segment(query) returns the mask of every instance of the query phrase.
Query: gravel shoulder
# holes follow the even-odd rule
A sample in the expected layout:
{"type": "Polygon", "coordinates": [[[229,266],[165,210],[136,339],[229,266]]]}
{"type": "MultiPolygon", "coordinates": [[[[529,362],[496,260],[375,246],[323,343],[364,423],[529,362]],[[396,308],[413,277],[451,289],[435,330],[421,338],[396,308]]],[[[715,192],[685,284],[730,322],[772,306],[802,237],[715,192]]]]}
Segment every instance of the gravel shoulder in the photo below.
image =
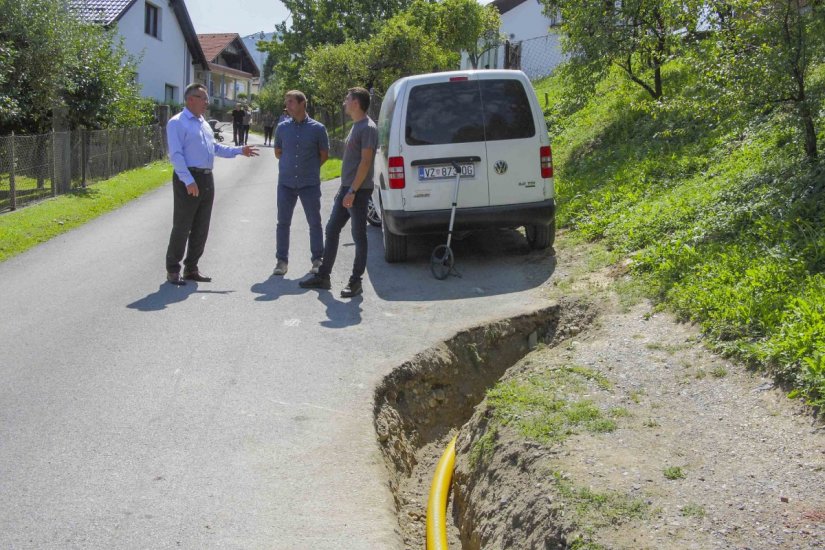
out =
{"type": "MultiPolygon", "coordinates": [[[[540,346],[509,369],[500,382],[520,385],[537,380],[557,380],[563,372],[587,373],[579,383],[569,383],[553,388],[571,402],[592,402],[613,427],[600,431],[575,426],[561,441],[543,442],[524,435],[517,427],[521,418],[501,422],[488,397],[477,408],[470,421],[459,430],[451,512],[456,525],[450,537],[464,548],[751,548],[825,548],[825,426],[797,401],[791,400],[773,382],[707,350],[696,327],[678,322],[669,314],[656,312],[646,300],[628,305],[619,289],[628,281],[620,269],[589,270],[591,250],[585,245],[567,247],[561,244],[556,275],[547,285],[547,300],[576,297],[589,303],[595,314],[591,324],[570,330],[557,345],[540,346]]],[[[418,465],[434,464],[448,437],[419,451],[418,465]]],[[[426,498],[427,475],[414,473],[404,492],[426,498]]],[[[421,520],[407,509],[415,524],[421,520]]]]}

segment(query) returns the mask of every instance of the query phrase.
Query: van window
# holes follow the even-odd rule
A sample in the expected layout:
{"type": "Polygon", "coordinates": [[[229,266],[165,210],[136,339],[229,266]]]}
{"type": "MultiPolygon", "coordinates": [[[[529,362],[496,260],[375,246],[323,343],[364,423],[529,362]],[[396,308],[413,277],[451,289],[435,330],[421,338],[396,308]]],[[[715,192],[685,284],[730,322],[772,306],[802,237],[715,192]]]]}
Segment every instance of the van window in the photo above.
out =
{"type": "Polygon", "coordinates": [[[535,127],[533,115],[527,95],[521,82],[517,80],[505,79],[503,80],[483,80],[479,82],[483,107],[486,136],[488,141],[529,138],[535,136],[535,127]]]}
{"type": "Polygon", "coordinates": [[[411,89],[408,102],[405,133],[407,145],[430,145],[484,141],[484,134],[479,87],[477,81],[457,81],[416,86],[411,89]]]}
{"type": "Polygon", "coordinates": [[[407,145],[429,145],[474,142],[500,140],[518,139],[533,137],[536,131],[531,108],[526,92],[521,82],[512,79],[448,82],[416,86],[410,92],[407,112],[405,133],[407,145]]]}
{"type": "Polygon", "coordinates": [[[394,83],[387,91],[382,103],[377,123],[379,134],[379,147],[381,147],[386,151],[389,146],[389,141],[390,129],[396,103],[397,87],[394,83]]]}

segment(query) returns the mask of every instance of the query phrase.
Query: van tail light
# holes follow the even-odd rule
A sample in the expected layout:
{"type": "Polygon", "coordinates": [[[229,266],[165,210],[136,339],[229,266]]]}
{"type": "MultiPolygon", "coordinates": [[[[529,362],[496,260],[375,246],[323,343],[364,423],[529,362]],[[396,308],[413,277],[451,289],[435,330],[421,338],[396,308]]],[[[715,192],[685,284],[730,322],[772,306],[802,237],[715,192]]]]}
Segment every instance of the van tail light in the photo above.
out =
{"type": "Polygon", "coordinates": [[[550,146],[541,146],[540,149],[540,156],[541,178],[553,178],[553,173],[552,154],[550,146]]]}
{"type": "Polygon", "coordinates": [[[390,189],[401,189],[405,188],[405,184],[404,161],[403,157],[397,156],[389,158],[389,168],[388,172],[390,189]]]}

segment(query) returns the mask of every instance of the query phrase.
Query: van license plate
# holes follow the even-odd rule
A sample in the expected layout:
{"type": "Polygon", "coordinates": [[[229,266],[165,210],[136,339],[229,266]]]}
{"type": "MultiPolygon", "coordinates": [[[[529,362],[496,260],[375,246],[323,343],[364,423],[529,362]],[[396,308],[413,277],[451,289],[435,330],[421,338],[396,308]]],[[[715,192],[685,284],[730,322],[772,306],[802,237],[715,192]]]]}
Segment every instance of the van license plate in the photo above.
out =
{"type": "MultiPolygon", "coordinates": [[[[457,173],[452,165],[445,165],[443,166],[420,166],[418,169],[419,180],[421,180],[455,178],[457,173]]],[[[474,164],[462,164],[460,165],[462,177],[469,176],[474,176],[474,164]]]]}

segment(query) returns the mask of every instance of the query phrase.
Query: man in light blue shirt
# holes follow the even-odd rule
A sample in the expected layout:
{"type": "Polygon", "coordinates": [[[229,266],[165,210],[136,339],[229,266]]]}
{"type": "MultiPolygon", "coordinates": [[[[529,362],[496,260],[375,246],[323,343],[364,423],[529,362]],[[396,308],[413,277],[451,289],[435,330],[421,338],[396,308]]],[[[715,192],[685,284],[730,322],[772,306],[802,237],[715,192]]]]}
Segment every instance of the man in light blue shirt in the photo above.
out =
{"type": "Polygon", "coordinates": [[[226,146],[215,142],[213,130],[203,116],[209,104],[207,89],[201,84],[190,84],[184,92],[186,108],[170,119],[166,128],[169,156],[174,169],[173,178],[174,207],[173,224],[166,256],[167,282],[176,285],[184,285],[186,280],[209,283],[211,279],[200,272],[198,262],[204,250],[209,228],[214,197],[214,183],[212,171],[215,156],[231,158],[241,154],[248,157],[258,156],[257,148],[250,146],[226,146]],[[181,259],[184,265],[183,278],[181,274],[181,259]]]}
{"type": "Polygon", "coordinates": [[[286,109],[291,118],[279,124],[276,129],[274,151],[279,163],[277,194],[276,259],[275,275],[285,275],[287,271],[291,220],[297,200],[300,199],[309,226],[312,273],[316,273],[321,264],[324,246],[320,209],[320,167],[328,159],[329,143],[325,127],[306,114],[306,97],[301,91],[293,90],[286,93],[285,98],[286,109]]]}

